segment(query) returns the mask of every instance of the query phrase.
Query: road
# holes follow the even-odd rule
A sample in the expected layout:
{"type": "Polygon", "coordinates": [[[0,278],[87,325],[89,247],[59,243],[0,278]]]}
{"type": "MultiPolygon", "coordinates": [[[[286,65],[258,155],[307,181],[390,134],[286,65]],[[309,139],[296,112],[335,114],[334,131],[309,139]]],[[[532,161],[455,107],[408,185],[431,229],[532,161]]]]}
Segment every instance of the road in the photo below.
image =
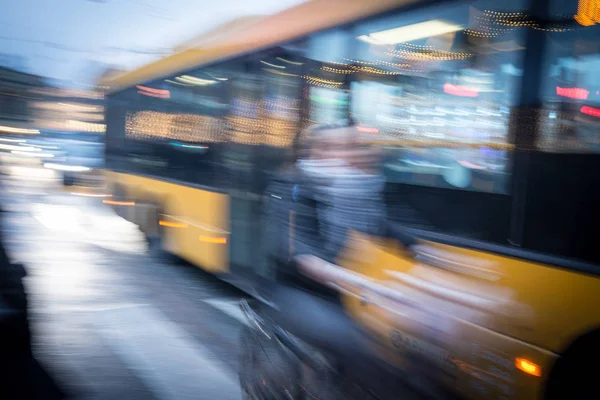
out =
{"type": "Polygon", "coordinates": [[[24,263],[28,271],[26,285],[30,297],[35,355],[62,387],[78,399],[158,399],[162,400],[199,399],[240,399],[240,392],[237,375],[238,336],[245,320],[236,306],[243,294],[200,270],[182,262],[167,262],[149,257],[146,253],[145,243],[136,227],[119,218],[96,198],[78,197],[58,190],[55,180],[32,167],[21,167],[11,170],[2,190],[2,202],[6,211],[3,223],[9,253],[13,259],[24,263]]]}
{"type": "MultiPolygon", "coordinates": [[[[2,223],[7,250],[12,259],[23,263],[27,269],[26,287],[29,294],[35,356],[72,399],[228,400],[241,398],[238,376],[239,337],[246,321],[238,305],[245,294],[197,268],[182,261],[148,256],[146,241],[138,228],[118,216],[97,197],[84,197],[63,191],[54,172],[35,164],[0,162],[4,173],[0,183],[0,202],[5,211],[2,223]]],[[[395,398],[416,399],[414,392],[396,385],[395,398]]]]}

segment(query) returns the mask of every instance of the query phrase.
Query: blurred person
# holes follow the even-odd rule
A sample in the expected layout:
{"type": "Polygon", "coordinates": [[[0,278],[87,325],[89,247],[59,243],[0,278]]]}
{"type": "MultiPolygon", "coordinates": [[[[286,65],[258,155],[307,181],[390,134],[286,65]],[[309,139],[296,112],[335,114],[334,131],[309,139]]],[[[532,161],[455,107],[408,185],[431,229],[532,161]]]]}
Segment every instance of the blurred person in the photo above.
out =
{"type": "MultiPolygon", "coordinates": [[[[0,399],[45,399],[52,400],[66,397],[33,356],[32,352],[27,295],[23,282],[27,272],[22,264],[11,263],[3,244],[3,233],[0,228],[0,399]]],[[[0,208],[0,219],[3,213],[0,208]]]]}
{"type": "MultiPolygon", "coordinates": [[[[377,168],[377,154],[374,150],[362,145],[359,140],[358,132],[354,126],[334,125],[317,126],[312,131],[312,143],[309,158],[299,160],[298,164],[304,178],[305,185],[309,190],[300,192],[301,196],[307,196],[309,201],[315,203],[319,230],[318,234],[308,237],[302,229],[302,220],[298,220],[298,234],[296,254],[299,260],[306,260],[308,256],[317,257],[328,262],[335,263],[338,256],[345,247],[351,245],[348,241],[348,236],[351,230],[379,237],[384,233],[386,212],[382,194],[385,184],[385,179],[377,168]]],[[[305,262],[300,262],[301,267],[305,262]]]]}
{"type": "MultiPolygon", "coordinates": [[[[378,171],[376,163],[377,157],[373,151],[360,145],[357,130],[351,125],[322,125],[312,128],[298,146],[295,159],[288,163],[273,180],[267,192],[269,203],[267,213],[268,241],[272,258],[277,266],[276,283],[269,294],[273,308],[268,308],[265,314],[278,325],[305,343],[338,374],[331,375],[305,368],[302,376],[288,377],[287,381],[319,381],[320,395],[341,390],[340,383],[349,381],[340,377],[366,377],[371,369],[364,362],[369,356],[359,328],[343,311],[337,291],[327,285],[326,275],[321,274],[320,263],[334,263],[345,247],[353,245],[347,241],[351,230],[373,235],[383,235],[385,224],[385,209],[382,197],[385,180],[378,171]],[[347,371],[348,365],[353,365],[352,371],[347,371]]],[[[268,359],[280,361],[262,364],[257,370],[257,374],[271,377],[276,387],[282,371],[299,371],[292,362],[284,363],[284,351],[276,352],[273,348],[273,340],[254,347],[258,354],[269,351],[268,359]]]]}
{"type": "MultiPolygon", "coordinates": [[[[267,253],[277,269],[277,277],[280,281],[289,283],[304,280],[298,273],[296,260],[305,260],[310,256],[334,263],[346,244],[350,230],[377,236],[385,231],[385,208],[382,196],[385,180],[377,168],[377,152],[359,144],[358,131],[352,125],[338,124],[316,126],[305,132],[288,161],[273,179],[267,189],[266,236],[267,253]]],[[[314,288],[314,282],[304,282],[314,288]]]]}

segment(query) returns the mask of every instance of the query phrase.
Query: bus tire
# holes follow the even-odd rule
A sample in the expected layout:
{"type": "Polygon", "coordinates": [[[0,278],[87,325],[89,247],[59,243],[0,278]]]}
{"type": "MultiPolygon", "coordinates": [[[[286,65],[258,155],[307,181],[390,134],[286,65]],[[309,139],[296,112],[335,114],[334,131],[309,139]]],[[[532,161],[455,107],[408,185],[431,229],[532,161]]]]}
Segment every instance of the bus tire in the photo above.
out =
{"type": "Polygon", "coordinates": [[[149,217],[150,223],[154,225],[151,234],[148,230],[144,231],[148,245],[148,251],[152,258],[165,262],[169,262],[173,261],[171,256],[164,246],[166,233],[164,228],[160,224],[160,220],[164,209],[160,204],[160,202],[152,202],[155,206],[154,210],[149,217]]]}
{"type": "Polygon", "coordinates": [[[600,388],[597,383],[598,377],[597,368],[593,368],[600,356],[600,329],[584,335],[570,345],[560,358],[555,364],[550,373],[545,391],[545,399],[550,400],[567,399],[572,400],[600,398],[600,388]]]}

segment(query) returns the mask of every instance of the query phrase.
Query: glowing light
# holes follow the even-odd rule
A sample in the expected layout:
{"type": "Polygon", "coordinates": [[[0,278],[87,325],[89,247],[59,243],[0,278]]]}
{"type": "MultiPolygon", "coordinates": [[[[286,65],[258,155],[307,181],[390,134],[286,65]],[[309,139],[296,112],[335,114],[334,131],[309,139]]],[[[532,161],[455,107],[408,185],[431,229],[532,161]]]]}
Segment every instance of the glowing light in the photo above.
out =
{"type": "Polygon", "coordinates": [[[458,160],[457,162],[461,165],[468,168],[477,170],[481,170],[486,168],[485,166],[477,165],[465,160],[458,160]]]}
{"type": "Polygon", "coordinates": [[[274,64],[261,60],[260,61],[260,62],[271,67],[280,69],[284,69],[287,67],[283,66],[274,64]]]}
{"type": "Polygon", "coordinates": [[[319,77],[308,76],[304,76],[304,77],[310,84],[318,86],[335,87],[336,87],[343,84],[345,82],[341,81],[336,81],[318,78],[319,77]]]}
{"type": "Polygon", "coordinates": [[[524,358],[516,358],[515,361],[515,366],[520,370],[526,373],[534,376],[539,377],[541,376],[541,367],[538,365],[524,358]]]}
{"type": "Polygon", "coordinates": [[[139,89],[138,93],[143,95],[160,98],[170,98],[170,91],[168,90],[158,89],[137,85],[135,86],[139,89]]]}
{"type": "Polygon", "coordinates": [[[191,84],[187,84],[179,82],[173,81],[168,79],[166,80],[165,81],[172,84],[175,84],[183,86],[195,86],[191,84]]]}
{"type": "Polygon", "coordinates": [[[464,28],[459,25],[453,24],[440,20],[432,20],[407,26],[395,28],[366,35],[359,36],[358,39],[372,44],[386,44],[390,45],[404,42],[408,42],[433,36],[460,31],[464,28]]]}
{"type": "Polygon", "coordinates": [[[97,133],[105,132],[106,128],[106,125],[102,124],[84,122],[80,121],[72,120],[68,120],[66,123],[66,128],[70,130],[82,131],[91,132],[99,132],[97,133]]]}
{"type": "Polygon", "coordinates": [[[299,76],[297,74],[287,73],[280,71],[268,68],[263,68],[263,70],[264,70],[271,73],[283,76],[288,76],[295,77],[299,76]]]}
{"type": "Polygon", "coordinates": [[[0,138],[0,141],[8,142],[19,143],[25,143],[26,141],[27,140],[15,139],[0,138]]]}
{"type": "Polygon", "coordinates": [[[286,63],[293,65],[302,65],[305,63],[299,62],[295,62],[279,57],[275,57],[279,60],[286,63]]]}
{"type": "Polygon", "coordinates": [[[600,109],[588,106],[582,106],[580,110],[581,113],[592,116],[596,117],[600,117],[600,109]]]}
{"type": "MultiPolygon", "coordinates": [[[[474,54],[466,52],[455,52],[435,49],[433,46],[426,46],[404,43],[399,45],[399,49],[387,51],[385,54],[398,58],[414,61],[448,61],[461,60],[469,58],[474,54]]],[[[405,68],[410,67],[410,64],[398,64],[396,65],[391,65],[400,68],[405,68]]]]}
{"type": "Polygon", "coordinates": [[[199,239],[200,241],[208,243],[217,244],[226,244],[227,242],[227,238],[225,237],[216,237],[200,236],[199,239]]]}
{"type": "Polygon", "coordinates": [[[346,69],[334,68],[327,66],[323,66],[322,65],[321,70],[328,72],[330,72],[340,74],[353,74],[355,71],[355,69],[346,69]]]}
{"type": "Polygon", "coordinates": [[[35,144],[27,145],[29,144],[20,143],[21,146],[31,146],[32,148],[43,149],[55,149],[53,150],[59,149],[59,146],[51,146],[35,144]]]}
{"type": "Polygon", "coordinates": [[[25,156],[43,158],[53,158],[55,154],[48,153],[44,153],[32,151],[26,151],[12,150],[11,152],[12,154],[25,156]]]}
{"type": "Polygon", "coordinates": [[[100,194],[84,193],[72,192],[69,194],[73,195],[85,197],[112,197],[112,195],[110,194],[100,194]]]}
{"type": "Polygon", "coordinates": [[[93,111],[98,110],[98,107],[90,106],[92,107],[74,104],[62,103],[58,103],[58,104],[66,107],[80,110],[85,111],[93,111]]]}
{"type": "Polygon", "coordinates": [[[373,128],[362,126],[357,126],[356,129],[361,132],[368,133],[372,133],[376,134],[380,132],[379,131],[377,128],[373,128]]]}
{"type": "Polygon", "coordinates": [[[27,151],[33,151],[33,148],[30,148],[12,145],[0,144],[0,149],[4,150],[8,150],[27,151]]]}
{"type": "Polygon", "coordinates": [[[449,84],[451,83],[446,83],[443,87],[445,93],[456,96],[465,97],[477,97],[479,93],[479,92],[473,89],[462,87],[457,85],[449,84]]]}
{"type": "Polygon", "coordinates": [[[159,220],[159,225],[161,226],[173,228],[187,228],[188,226],[188,224],[176,222],[172,222],[166,221],[161,220],[160,222],[159,220]]]}
{"type": "Polygon", "coordinates": [[[219,82],[217,80],[213,80],[198,78],[187,75],[182,76],[174,78],[178,81],[194,85],[202,86],[214,84],[219,82]]]}
{"type": "Polygon", "coordinates": [[[153,97],[165,99],[170,98],[170,96],[168,96],[157,94],[147,92],[139,90],[138,93],[139,94],[151,97],[153,97]]]}
{"type": "Polygon", "coordinates": [[[52,163],[44,163],[44,167],[48,169],[58,170],[63,171],[78,172],[89,171],[90,169],[89,167],[81,166],[75,166],[67,165],[52,163]]]}
{"type": "Polygon", "coordinates": [[[591,26],[600,23],[600,1],[596,0],[580,0],[578,4],[578,8],[577,13],[574,17],[576,22],[583,26],[591,26]]]}
{"type": "Polygon", "coordinates": [[[170,139],[176,141],[197,143],[198,142],[217,142],[223,139],[221,122],[218,118],[191,114],[177,114],[163,113],[148,111],[133,113],[128,113],[126,123],[126,136],[138,139],[148,139],[157,137],[170,139]]]}
{"type": "Polygon", "coordinates": [[[108,200],[103,200],[102,202],[105,204],[111,205],[126,206],[135,206],[135,202],[122,201],[108,200]]]}
{"type": "Polygon", "coordinates": [[[147,87],[140,85],[136,85],[137,88],[141,90],[156,94],[168,95],[170,94],[169,90],[158,89],[154,88],[147,87]]]}
{"type": "Polygon", "coordinates": [[[557,86],[556,87],[556,92],[558,96],[569,98],[583,100],[587,99],[589,95],[589,91],[585,89],[581,88],[564,88],[557,86]]]}
{"type": "Polygon", "coordinates": [[[36,129],[32,129],[18,128],[6,126],[0,126],[0,132],[14,133],[33,134],[38,134],[41,132],[40,131],[36,129]]]}
{"type": "Polygon", "coordinates": [[[193,145],[171,142],[170,144],[173,146],[179,147],[192,149],[196,149],[205,150],[209,148],[208,146],[200,145],[193,145]]]}

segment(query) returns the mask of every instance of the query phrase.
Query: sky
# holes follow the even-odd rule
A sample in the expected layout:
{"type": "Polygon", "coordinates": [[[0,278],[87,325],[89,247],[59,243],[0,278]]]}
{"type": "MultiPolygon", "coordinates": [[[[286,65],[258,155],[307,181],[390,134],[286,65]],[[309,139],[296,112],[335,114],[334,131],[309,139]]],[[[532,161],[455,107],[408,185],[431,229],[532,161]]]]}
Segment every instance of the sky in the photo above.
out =
{"type": "Polygon", "coordinates": [[[94,78],[106,67],[132,69],[148,63],[169,53],[173,47],[186,40],[232,19],[247,15],[271,14],[303,2],[302,0],[102,0],[10,0],[3,3],[0,15],[0,64],[58,80],[61,86],[80,86],[93,83],[94,78]]]}

